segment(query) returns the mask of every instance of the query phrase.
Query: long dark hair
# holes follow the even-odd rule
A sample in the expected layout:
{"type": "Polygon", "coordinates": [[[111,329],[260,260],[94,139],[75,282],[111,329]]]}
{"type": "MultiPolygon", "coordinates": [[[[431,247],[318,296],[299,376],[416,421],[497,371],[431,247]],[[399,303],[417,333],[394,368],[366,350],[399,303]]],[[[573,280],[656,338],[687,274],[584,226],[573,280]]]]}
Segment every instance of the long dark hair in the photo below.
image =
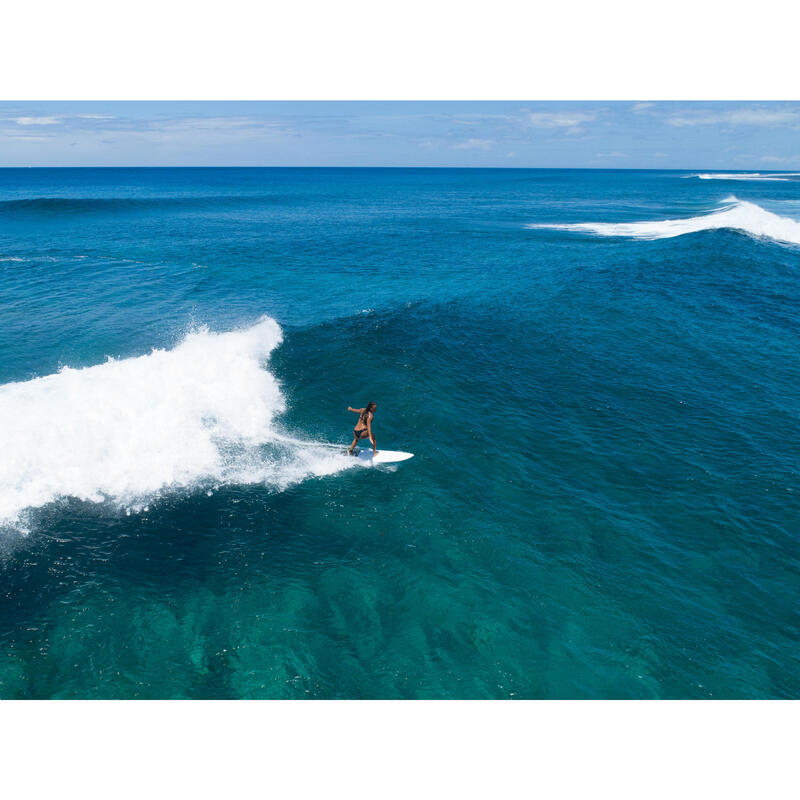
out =
{"type": "Polygon", "coordinates": [[[367,419],[367,415],[375,410],[377,406],[375,402],[369,401],[366,406],[360,417],[362,422],[366,423],[367,419]]]}

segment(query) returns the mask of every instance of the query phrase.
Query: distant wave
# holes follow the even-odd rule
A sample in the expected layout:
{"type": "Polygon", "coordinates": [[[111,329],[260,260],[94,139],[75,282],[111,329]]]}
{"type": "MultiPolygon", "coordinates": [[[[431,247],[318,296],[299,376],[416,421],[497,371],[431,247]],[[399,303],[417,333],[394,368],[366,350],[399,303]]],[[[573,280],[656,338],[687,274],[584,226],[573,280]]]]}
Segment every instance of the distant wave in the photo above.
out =
{"type": "Polygon", "coordinates": [[[219,334],[201,328],[188,334],[176,347],[80,369],[66,368],[53,375],[0,386],[0,449],[0,526],[24,527],[25,511],[69,496],[91,502],[111,501],[124,508],[136,509],[169,490],[213,487],[225,483],[260,483],[279,491],[308,477],[329,474],[352,467],[355,462],[327,443],[295,440],[285,435],[275,421],[286,406],[279,385],[262,363],[283,338],[275,320],[265,317],[251,327],[219,334]]]}
{"type": "Polygon", "coordinates": [[[552,229],[588,233],[600,236],[655,240],[708,230],[729,229],[743,232],[754,237],[771,239],[777,242],[800,245],[800,222],[772,213],[754,203],[739,200],[735,196],[724,199],[722,208],[706,214],[689,218],[619,223],[528,224],[527,228],[552,229]]]}
{"type": "Polygon", "coordinates": [[[0,201],[0,215],[12,215],[16,214],[35,215],[77,214],[84,213],[108,213],[155,209],[181,209],[214,208],[287,204],[304,198],[295,195],[214,195],[210,196],[168,196],[144,198],[108,197],[76,197],[70,198],[48,197],[21,198],[0,201]]]}
{"type": "Polygon", "coordinates": [[[697,178],[705,180],[739,180],[743,181],[747,180],[754,181],[788,181],[800,177],[800,173],[701,173],[683,176],[689,178],[697,178]]]}

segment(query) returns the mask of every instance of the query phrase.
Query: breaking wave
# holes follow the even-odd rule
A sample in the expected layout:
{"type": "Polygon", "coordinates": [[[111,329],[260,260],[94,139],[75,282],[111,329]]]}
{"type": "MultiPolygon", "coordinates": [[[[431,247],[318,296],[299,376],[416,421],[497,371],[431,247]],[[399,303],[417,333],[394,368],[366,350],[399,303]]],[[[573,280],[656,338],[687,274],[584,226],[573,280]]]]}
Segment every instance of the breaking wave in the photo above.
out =
{"type": "Polygon", "coordinates": [[[800,173],[701,173],[689,175],[683,177],[696,178],[706,180],[715,180],[768,181],[786,181],[793,180],[800,177],[800,173]]]}
{"type": "Polygon", "coordinates": [[[727,197],[720,208],[707,214],[688,218],[618,223],[528,224],[527,228],[562,230],[594,234],[600,236],[655,240],[674,237],[707,230],[728,229],[740,231],[754,237],[770,239],[782,243],[800,245],[800,222],[768,211],[754,203],[740,200],[735,197],[727,197]]]}
{"type": "Polygon", "coordinates": [[[286,407],[278,382],[262,363],[282,340],[282,331],[273,319],[265,317],[251,327],[217,334],[204,328],[192,331],[173,349],[155,349],[148,354],[79,369],[65,368],[53,375],[0,386],[0,525],[24,528],[25,511],[68,497],[94,502],[110,501],[124,508],[139,508],[166,491],[231,483],[260,483],[281,490],[308,477],[326,475],[353,466],[353,461],[327,443],[295,440],[281,431],[275,420],[286,407]]]}

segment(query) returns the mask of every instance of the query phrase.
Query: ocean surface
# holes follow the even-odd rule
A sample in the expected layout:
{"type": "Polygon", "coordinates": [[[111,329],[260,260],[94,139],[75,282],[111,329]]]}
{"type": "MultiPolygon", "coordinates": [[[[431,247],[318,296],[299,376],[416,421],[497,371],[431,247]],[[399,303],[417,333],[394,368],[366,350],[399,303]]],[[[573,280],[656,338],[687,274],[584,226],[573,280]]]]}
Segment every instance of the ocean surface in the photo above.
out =
{"type": "Polygon", "coordinates": [[[0,169],[0,698],[799,698],[800,687],[800,175],[544,170],[220,169],[0,169]],[[414,452],[415,458],[391,467],[362,467],[344,454],[356,418],[346,407],[378,402],[374,425],[379,448],[414,452]]]}

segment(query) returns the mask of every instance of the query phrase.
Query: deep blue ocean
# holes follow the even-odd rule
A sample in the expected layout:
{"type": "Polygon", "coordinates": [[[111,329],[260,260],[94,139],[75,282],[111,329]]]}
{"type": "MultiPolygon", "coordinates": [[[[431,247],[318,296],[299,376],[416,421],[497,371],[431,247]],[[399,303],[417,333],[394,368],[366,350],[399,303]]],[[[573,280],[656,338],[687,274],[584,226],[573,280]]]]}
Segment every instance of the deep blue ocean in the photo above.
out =
{"type": "Polygon", "coordinates": [[[0,698],[800,698],[800,181],[796,176],[627,171],[400,169],[6,169],[0,170],[0,698]],[[414,452],[414,459],[391,466],[362,467],[344,454],[356,418],[346,408],[378,402],[373,425],[379,448],[414,452]]]}

